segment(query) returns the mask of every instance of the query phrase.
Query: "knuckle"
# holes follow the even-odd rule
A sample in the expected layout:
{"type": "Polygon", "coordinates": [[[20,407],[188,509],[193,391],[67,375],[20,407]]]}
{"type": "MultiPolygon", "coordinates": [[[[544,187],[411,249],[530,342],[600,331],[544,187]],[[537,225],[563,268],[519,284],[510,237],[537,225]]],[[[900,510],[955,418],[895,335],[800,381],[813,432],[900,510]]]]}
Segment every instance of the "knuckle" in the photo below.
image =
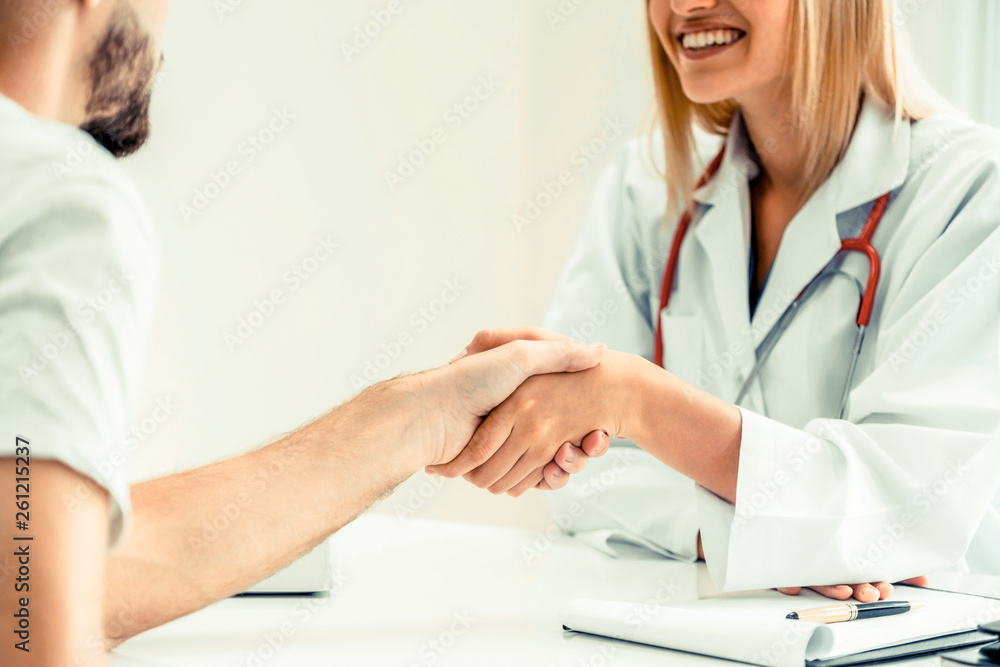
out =
{"type": "Polygon", "coordinates": [[[489,485],[489,479],[482,475],[473,473],[470,477],[470,482],[477,487],[481,489],[486,489],[489,485]]]}
{"type": "Polygon", "coordinates": [[[488,349],[492,346],[490,344],[494,338],[494,331],[489,329],[485,329],[477,332],[472,341],[472,345],[475,349],[480,350],[488,349]]]}
{"type": "Polygon", "coordinates": [[[490,444],[487,439],[481,439],[468,445],[469,455],[472,461],[478,465],[484,463],[489,460],[493,452],[490,444]]]}

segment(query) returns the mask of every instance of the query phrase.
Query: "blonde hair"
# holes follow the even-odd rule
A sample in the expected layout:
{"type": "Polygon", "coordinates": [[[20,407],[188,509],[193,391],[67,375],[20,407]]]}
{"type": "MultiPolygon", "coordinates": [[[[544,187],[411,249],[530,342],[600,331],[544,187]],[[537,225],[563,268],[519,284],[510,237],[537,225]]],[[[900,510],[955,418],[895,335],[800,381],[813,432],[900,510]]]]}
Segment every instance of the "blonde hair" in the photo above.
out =
{"type": "MultiPolygon", "coordinates": [[[[792,109],[787,130],[806,132],[808,137],[805,185],[800,204],[805,202],[823,184],[846,153],[864,94],[873,95],[895,111],[896,120],[925,118],[936,110],[938,100],[914,68],[907,48],[897,34],[893,20],[892,0],[791,0],[787,65],[791,74],[792,109]]],[[[726,135],[740,106],[733,99],[709,104],[694,103],[684,94],[678,74],[662,45],[647,14],[658,113],[656,119],[662,131],[669,201],[681,204],[678,211],[690,205],[697,175],[694,171],[694,123],[711,134],[726,135]]],[[[755,146],[759,156],[778,149],[774,146],[755,146]]]]}

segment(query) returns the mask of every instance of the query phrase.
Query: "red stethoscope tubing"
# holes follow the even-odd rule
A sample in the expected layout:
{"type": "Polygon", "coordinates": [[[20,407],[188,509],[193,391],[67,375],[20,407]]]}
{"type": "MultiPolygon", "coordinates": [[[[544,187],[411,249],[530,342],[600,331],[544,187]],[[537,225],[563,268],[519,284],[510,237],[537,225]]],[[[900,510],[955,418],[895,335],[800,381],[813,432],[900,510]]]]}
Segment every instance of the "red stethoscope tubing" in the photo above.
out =
{"type": "MultiPolygon", "coordinates": [[[[842,252],[862,252],[869,260],[869,277],[858,311],[856,322],[859,327],[867,327],[870,322],[880,274],[880,258],[871,241],[888,206],[890,194],[888,193],[877,199],[860,235],[855,238],[843,239],[838,254],[842,252]]],[[[656,325],[656,334],[654,344],[654,363],[663,368],[662,312],[667,308],[673,289],[681,246],[692,221],[691,210],[686,210],[679,221],[673,240],[662,283],[656,325]]],[[[715,157],[697,183],[696,189],[703,187],[716,173],[720,167],[724,156],[725,147],[715,157]]],[[[795,298],[797,302],[809,286],[824,273],[822,269],[795,298]]]]}

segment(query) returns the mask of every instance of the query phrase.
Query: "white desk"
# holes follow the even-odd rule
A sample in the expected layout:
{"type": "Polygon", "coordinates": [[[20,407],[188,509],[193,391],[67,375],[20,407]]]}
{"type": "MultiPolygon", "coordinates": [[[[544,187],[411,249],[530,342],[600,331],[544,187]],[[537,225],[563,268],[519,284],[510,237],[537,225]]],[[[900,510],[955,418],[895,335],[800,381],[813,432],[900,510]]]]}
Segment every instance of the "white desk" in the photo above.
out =
{"type": "MultiPolygon", "coordinates": [[[[590,597],[643,602],[655,598],[679,604],[715,592],[704,566],[660,560],[614,560],[550,531],[551,541],[542,532],[416,519],[401,521],[389,516],[365,516],[332,538],[335,563],[342,583],[329,597],[246,597],[230,599],[128,641],[113,653],[111,666],[309,667],[315,665],[353,667],[505,666],[616,667],[651,665],[703,665],[723,663],[709,658],[563,632],[557,620],[558,609],[571,598],[590,597]]],[[[905,664],[937,665],[936,657],[905,664]]]]}

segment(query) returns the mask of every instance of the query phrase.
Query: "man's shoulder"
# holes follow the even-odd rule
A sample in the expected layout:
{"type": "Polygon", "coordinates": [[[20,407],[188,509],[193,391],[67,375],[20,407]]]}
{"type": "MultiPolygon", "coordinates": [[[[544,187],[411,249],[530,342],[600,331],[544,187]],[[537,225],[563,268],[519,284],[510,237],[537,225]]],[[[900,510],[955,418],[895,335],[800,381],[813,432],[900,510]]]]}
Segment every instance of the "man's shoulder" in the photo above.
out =
{"type": "Polygon", "coordinates": [[[152,243],[152,228],[148,212],[136,186],[111,155],[85,132],[70,126],[34,117],[7,100],[0,98],[0,180],[5,186],[0,193],[0,241],[24,230],[24,226],[42,224],[51,219],[90,221],[118,239],[130,238],[130,244],[137,242],[147,245],[152,243]]]}

